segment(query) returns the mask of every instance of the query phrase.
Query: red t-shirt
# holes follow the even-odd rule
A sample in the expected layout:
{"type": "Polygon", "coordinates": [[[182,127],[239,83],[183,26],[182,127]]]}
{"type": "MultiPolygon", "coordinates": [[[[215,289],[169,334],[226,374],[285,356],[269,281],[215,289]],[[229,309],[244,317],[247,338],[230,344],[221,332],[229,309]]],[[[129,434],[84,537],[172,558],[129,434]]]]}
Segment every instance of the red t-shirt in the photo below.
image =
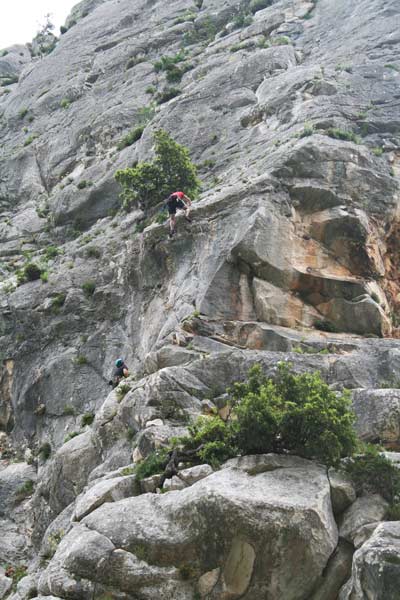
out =
{"type": "Polygon", "coordinates": [[[183,199],[184,197],[184,193],[180,191],[177,191],[170,195],[172,195],[176,196],[180,199],[183,199]]]}

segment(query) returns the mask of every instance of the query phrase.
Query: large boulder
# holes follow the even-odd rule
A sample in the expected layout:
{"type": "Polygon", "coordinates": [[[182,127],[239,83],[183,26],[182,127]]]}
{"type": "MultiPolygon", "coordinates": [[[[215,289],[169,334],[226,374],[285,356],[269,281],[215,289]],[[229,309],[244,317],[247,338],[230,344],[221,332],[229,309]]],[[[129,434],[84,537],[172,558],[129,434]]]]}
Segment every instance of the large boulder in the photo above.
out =
{"type": "Polygon", "coordinates": [[[369,598],[376,600],[395,600],[399,599],[400,577],[400,522],[386,522],[379,525],[367,542],[356,551],[353,558],[352,576],[342,589],[339,595],[339,600],[362,600],[369,598]]]}
{"type": "Polygon", "coordinates": [[[148,494],[104,505],[87,516],[63,540],[42,578],[41,592],[63,595],[74,589],[81,599],[91,598],[94,584],[114,589],[118,593],[135,591],[142,598],[162,597],[166,599],[192,599],[194,591],[207,589],[207,597],[216,599],[231,598],[261,599],[269,598],[301,599],[309,595],[318,582],[338,540],[337,528],[331,511],[330,488],[325,469],[311,462],[294,457],[266,455],[231,460],[219,471],[183,490],[160,495],[148,494]]]}
{"type": "Polygon", "coordinates": [[[353,408],[356,415],[356,427],[359,437],[366,442],[379,442],[392,449],[400,449],[400,390],[396,389],[362,389],[360,390],[355,390],[353,396],[353,408]]]}

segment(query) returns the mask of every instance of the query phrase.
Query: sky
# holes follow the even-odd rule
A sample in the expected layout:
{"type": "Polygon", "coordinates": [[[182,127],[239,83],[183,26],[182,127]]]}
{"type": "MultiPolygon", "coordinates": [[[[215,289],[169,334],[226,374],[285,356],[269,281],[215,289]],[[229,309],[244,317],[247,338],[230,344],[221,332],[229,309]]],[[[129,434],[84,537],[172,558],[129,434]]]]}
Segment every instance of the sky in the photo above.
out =
{"type": "Polygon", "coordinates": [[[59,28],[65,21],[72,7],[77,4],[80,0],[0,0],[1,6],[0,33],[0,49],[1,49],[16,43],[24,44],[31,41],[37,32],[40,25],[45,21],[44,17],[47,13],[51,13],[51,20],[55,27],[54,31],[55,35],[59,35],[59,28]]]}

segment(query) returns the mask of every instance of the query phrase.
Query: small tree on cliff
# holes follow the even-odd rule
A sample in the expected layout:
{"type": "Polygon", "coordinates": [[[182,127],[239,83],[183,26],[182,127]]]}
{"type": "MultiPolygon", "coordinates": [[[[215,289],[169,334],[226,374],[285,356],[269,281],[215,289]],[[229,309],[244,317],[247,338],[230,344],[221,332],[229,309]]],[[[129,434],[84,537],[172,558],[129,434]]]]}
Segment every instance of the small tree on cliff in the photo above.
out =
{"type": "Polygon", "coordinates": [[[133,167],[117,171],[115,175],[116,179],[123,189],[121,196],[124,208],[129,209],[134,203],[138,203],[146,210],[157,205],[172,192],[176,190],[184,190],[188,196],[195,197],[199,188],[200,183],[198,179],[195,165],[191,162],[188,149],[174,141],[165,130],[159,130],[154,134],[155,146],[155,159],[151,162],[141,162],[133,167]]]}

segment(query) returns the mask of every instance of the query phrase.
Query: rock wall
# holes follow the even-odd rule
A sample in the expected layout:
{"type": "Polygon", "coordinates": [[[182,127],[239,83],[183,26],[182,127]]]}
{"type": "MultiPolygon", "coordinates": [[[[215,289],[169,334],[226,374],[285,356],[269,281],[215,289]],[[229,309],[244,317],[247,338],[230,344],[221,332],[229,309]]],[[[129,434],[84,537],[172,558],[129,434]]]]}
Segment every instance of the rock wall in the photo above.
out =
{"type": "Polygon", "coordinates": [[[375,497],[367,521],[353,517],[359,509],[350,491],[335,509],[339,487],[322,467],[291,458],[284,465],[274,456],[231,463],[192,485],[173,480],[167,496],[155,494],[157,480],[141,489],[131,472],[133,463],[184,430],[188,421],[210,406],[222,410],[226,386],[243,377],[256,361],[273,375],[279,360],[290,361],[298,371],[318,369],[334,389],[352,388],[359,437],[399,449],[398,391],[400,374],[398,253],[400,168],[398,90],[400,74],[397,0],[279,0],[179,0],[170,4],[153,0],[83,0],[73,10],[53,52],[41,58],[31,56],[29,46],[13,46],[0,52],[0,353],[3,364],[0,379],[1,516],[4,541],[0,543],[0,560],[5,565],[29,565],[29,573],[11,593],[7,568],[0,583],[13,600],[31,597],[115,599],[145,598],[274,599],[396,598],[396,585],[375,582],[376,565],[399,581],[394,562],[379,555],[381,546],[396,538],[396,524],[382,523],[386,508],[375,497]],[[191,227],[178,216],[178,234],[171,242],[165,226],[136,206],[128,213],[121,211],[115,171],[153,156],[153,132],[161,126],[188,147],[202,179],[202,191],[195,203],[191,227]],[[114,360],[122,354],[134,373],[123,399],[107,387],[114,360]],[[181,81],[170,82],[154,62],[184,52],[181,81]],[[28,262],[40,264],[44,277],[21,284],[17,276],[28,262]],[[121,149],[123,136],[140,124],[145,126],[141,139],[121,149]],[[339,530],[345,510],[353,526],[339,530]]]}

